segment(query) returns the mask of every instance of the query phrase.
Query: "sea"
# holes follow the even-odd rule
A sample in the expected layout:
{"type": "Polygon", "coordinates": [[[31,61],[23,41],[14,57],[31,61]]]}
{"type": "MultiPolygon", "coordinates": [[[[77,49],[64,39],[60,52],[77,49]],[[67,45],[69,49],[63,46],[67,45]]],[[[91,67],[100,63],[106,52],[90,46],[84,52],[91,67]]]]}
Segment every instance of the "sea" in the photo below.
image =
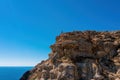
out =
{"type": "Polygon", "coordinates": [[[0,80],[19,80],[22,75],[27,71],[32,69],[34,67],[0,67],[0,80]]]}

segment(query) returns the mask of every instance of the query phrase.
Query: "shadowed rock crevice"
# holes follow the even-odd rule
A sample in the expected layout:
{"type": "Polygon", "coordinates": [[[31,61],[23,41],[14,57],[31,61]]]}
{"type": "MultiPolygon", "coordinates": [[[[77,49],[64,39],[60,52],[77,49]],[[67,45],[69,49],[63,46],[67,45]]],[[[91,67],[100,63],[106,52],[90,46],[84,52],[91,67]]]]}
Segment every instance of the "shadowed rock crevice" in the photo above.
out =
{"type": "Polygon", "coordinates": [[[87,31],[82,32],[80,31],[73,31],[75,32],[71,32],[63,33],[56,37],[56,41],[55,44],[54,44],[49,47],[53,50],[52,51],[49,55],[49,59],[44,61],[43,61],[34,67],[34,69],[24,74],[22,78],[19,80],[120,80],[120,31],[112,32],[105,32],[87,31]]]}

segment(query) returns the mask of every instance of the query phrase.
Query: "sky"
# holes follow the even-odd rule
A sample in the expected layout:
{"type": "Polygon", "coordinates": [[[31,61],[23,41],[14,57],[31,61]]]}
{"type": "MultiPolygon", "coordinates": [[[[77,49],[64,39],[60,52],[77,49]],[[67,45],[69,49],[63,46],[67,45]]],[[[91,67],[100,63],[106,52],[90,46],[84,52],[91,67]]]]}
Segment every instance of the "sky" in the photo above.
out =
{"type": "Polygon", "coordinates": [[[113,31],[120,30],[120,0],[0,0],[0,66],[33,66],[40,62],[42,61],[40,60],[45,60],[48,58],[48,54],[52,51],[49,47],[50,45],[55,43],[55,37],[59,35],[62,32],[66,32],[78,30],[77,31],[91,30],[102,31],[113,31]]]}

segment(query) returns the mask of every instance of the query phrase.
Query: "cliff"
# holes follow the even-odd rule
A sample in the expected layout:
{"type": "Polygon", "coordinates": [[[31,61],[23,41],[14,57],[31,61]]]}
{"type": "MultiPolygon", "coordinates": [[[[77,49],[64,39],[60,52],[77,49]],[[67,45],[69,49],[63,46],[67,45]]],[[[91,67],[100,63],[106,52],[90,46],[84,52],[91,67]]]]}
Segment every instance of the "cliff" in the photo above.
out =
{"type": "Polygon", "coordinates": [[[20,80],[120,80],[120,31],[110,32],[105,32],[87,31],[82,32],[80,31],[73,31],[75,32],[71,32],[63,33],[60,35],[56,37],[56,41],[55,44],[51,45],[52,52],[49,55],[49,59],[43,61],[34,67],[31,71],[27,71],[21,78],[20,80]]]}

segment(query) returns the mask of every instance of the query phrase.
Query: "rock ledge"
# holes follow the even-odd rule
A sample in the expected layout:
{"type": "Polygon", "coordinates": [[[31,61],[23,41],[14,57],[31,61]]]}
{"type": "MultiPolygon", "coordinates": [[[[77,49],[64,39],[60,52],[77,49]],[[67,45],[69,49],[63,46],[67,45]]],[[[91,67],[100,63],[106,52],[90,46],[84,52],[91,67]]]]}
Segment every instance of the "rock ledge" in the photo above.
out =
{"type": "Polygon", "coordinates": [[[34,67],[31,71],[27,71],[21,78],[20,80],[120,80],[120,31],[112,32],[105,32],[87,31],[82,32],[80,31],[73,31],[75,32],[71,32],[63,33],[60,35],[56,37],[56,43],[50,46],[50,47],[52,50],[52,51],[49,55],[49,59],[43,61],[34,67]]]}

